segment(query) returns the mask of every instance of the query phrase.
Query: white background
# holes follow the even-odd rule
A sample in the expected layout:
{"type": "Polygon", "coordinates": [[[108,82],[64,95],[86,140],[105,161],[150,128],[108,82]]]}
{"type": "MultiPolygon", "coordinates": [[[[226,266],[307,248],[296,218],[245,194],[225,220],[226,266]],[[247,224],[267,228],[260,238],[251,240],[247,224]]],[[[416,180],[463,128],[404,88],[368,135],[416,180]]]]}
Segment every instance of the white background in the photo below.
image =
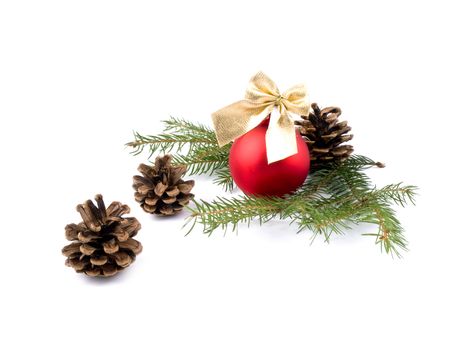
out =
{"type": "MultiPolygon", "coordinates": [[[[466,121],[466,12],[461,1],[275,1],[257,2],[185,1],[0,1],[0,132],[1,160],[0,349],[50,348],[85,349],[326,349],[466,348],[466,254],[464,144],[466,121]],[[148,134],[160,131],[160,120],[172,115],[209,123],[211,112],[242,97],[249,77],[262,69],[283,89],[301,81],[307,84],[312,100],[323,106],[338,105],[353,128],[355,151],[386,163],[388,168],[369,173],[378,185],[403,181],[420,187],[417,206],[398,210],[411,248],[400,261],[380,253],[371,238],[360,236],[360,229],[325,244],[319,239],[310,247],[308,234],[295,235],[295,228],[281,221],[239,230],[239,235],[218,232],[208,239],[199,228],[184,238],[183,216],[162,221],[148,216],[134,203],[131,183],[138,164],[147,159],[131,157],[123,145],[132,139],[132,129],[148,134]],[[80,221],[74,207],[101,192],[108,203],[116,199],[130,205],[143,227],[137,237],[145,248],[128,270],[112,279],[90,279],[66,267],[60,251],[65,244],[64,225],[80,221]]],[[[223,192],[206,178],[196,178],[196,198],[210,199],[223,192]]]]}

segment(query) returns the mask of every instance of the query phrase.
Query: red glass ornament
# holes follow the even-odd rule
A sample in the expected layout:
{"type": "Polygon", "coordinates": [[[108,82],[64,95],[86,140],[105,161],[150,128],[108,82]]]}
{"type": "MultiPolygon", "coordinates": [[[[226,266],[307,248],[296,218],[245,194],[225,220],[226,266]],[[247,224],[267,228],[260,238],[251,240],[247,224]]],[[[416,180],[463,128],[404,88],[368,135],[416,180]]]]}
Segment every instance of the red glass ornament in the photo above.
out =
{"type": "Polygon", "coordinates": [[[233,180],[244,193],[249,195],[264,196],[282,196],[292,192],[302,185],[308,174],[310,163],[308,147],[298,132],[296,134],[298,153],[279,161],[268,164],[267,161],[265,137],[269,122],[267,120],[255,128],[235,140],[232,146],[229,157],[229,164],[233,180]]]}

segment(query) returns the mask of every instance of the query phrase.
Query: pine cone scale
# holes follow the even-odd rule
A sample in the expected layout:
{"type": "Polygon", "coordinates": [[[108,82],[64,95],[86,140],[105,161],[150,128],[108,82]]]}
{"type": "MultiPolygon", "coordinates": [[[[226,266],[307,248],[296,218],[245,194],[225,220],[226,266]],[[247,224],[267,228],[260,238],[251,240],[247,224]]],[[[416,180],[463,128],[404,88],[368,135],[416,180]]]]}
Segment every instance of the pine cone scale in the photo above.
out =
{"type": "Polygon", "coordinates": [[[341,146],[336,148],[332,150],[331,149],[331,153],[335,156],[343,156],[347,154],[348,152],[353,150],[352,148],[344,146],[341,146]]]}
{"type": "Polygon", "coordinates": [[[192,189],[193,188],[195,183],[194,180],[189,180],[182,183],[178,184],[178,189],[184,194],[189,194],[192,189]]]}
{"type": "MultiPolygon", "coordinates": [[[[106,254],[111,254],[116,253],[119,249],[119,244],[114,240],[116,239],[111,239],[110,241],[103,243],[103,249],[106,254]]],[[[120,246],[123,246],[123,243],[126,243],[121,241],[120,246]]]]}
{"type": "Polygon", "coordinates": [[[153,198],[143,198],[146,205],[147,204],[149,206],[155,206],[159,198],[155,197],[153,198]]]}
{"type": "Polygon", "coordinates": [[[326,135],[321,136],[321,137],[324,141],[328,141],[334,139],[338,136],[338,133],[337,132],[333,132],[333,133],[326,135]]]}
{"type": "Polygon", "coordinates": [[[330,149],[328,148],[315,148],[317,147],[313,148],[313,152],[315,153],[319,153],[326,154],[330,152],[330,149]]]}
{"type": "Polygon", "coordinates": [[[126,267],[130,265],[132,261],[132,257],[127,253],[122,251],[120,251],[116,253],[111,255],[115,260],[116,264],[121,267],[126,267]]]}
{"type": "Polygon", "coordinates": [[[74,257],[72,256],[77,254],[75,253],[80,253],[80,248],[81,244],[79,243],[73,243],[64,247],[62,250],[63,255],[67,257],[74,257]]]}
{"type": "MultiPolygon", "coordinates": [[[[108,277],[110,277],[118,273],[119,269],[117,266],[111,265],[106,265],[102,266],[102,272],[103,276],[108,277]]],[[[86,274],[88,274],[87,271],[86,274]]]]}
{"type": "Polygon", "coordinates": [[[169,197],[176,197],[180,192],[180,191],[177,187],[173,187],[175,188],[169,189],[167,190],[166,193],[169,197]]]}
{"type": "Polygon", "coordinates": [[[88,229],[94,232],[99,232],[101,228],[100,224],[97,220],[93,215],[91,211],[87,206],[88,205],[77,205],[77,210],[80,214],[82,218],[84,223],[88,229]]]}
{"type": "Polygon", "coordinates": [[[100,266],[105,265],[108,261],[108,257],[104,255],[100,256],[91,256],[90,260],[91,264],[95,265],[96,266],[100,266]]]}
{"type": "Polygon", "coordinates": [[[154,187],[154,184],[148,179],[144,177],[139,175],[135,175],[134,177],[133,175],[133,181],[139,185],[140,186],[137,186],[138,188],[141,187],[140,185],[145,185],[151,189],[155,188],[154,187]]]}
{"type": "Polygon", "coordinates": [[[78,238],[80,231],[82,231],[84,229],[78,225],[74,224],[70,224],[65,226],[65,234],[67,239],[70,240],[70,241],[78,238]]]}
{"type": "Polygon", "coordinates": [[[145,194],[142,194],[138,192],[135,192],[135,196],[134,194],[135,199],[137,202],[141,202],[145,200],[146,196],[145,194]]]}
{"type": "MultiPolygon", "coordinates": [[[[155,169],[145,164],[140,164],[137,169],[137,170],[143,174],[148,177],[155,177],[157,174],[155,169]]],[[[144,177],[138,176],[134,176],[143,179],[144,182],[147,179],[144,177]]]]}
{"type": "Polygon", "coordinates": [[[190,201],[190,200],[194,198],[194,195],[190,194],[183,194],[177,198],[178,202],[179,203],[183,206],[188,204],[190,201]]]}
{"type": "Polygon", "coordinates": [[[341,137],[340,135],[339,142],[343,142],[341,143],[349,141],[353,139],[353,135],[342,135],[341,137]]]}
{"type": "Polygon", "coordinates": [[[139,254],[142,250],[142,246],[140,242],[134,239],[131,238],[126,241],[121,243],[120,246],[122,249],[126,249],[132,251],[135,255],[139,254]]]}
{"type": "Polygon", "coordinates": [[[142,207],[146,212],[150,213],[154,213],[156,210],[157,209],[155,205],[149,205],[145,203],[142,206],[142,207]]]}
{"type": "Polygon", "coordinates": [[[80,250],[82,254],[90,256],[98,249],[94,247],[89,244],[85,243],[80,246],[80,250]]]}
{"type": "Polygon", "coordinates": [[[161,197],[167,189],[168,185],[165,184],[161,182],[159,182],[155,187],[154,192],[157,196],[161,197]]]}
{"type": "Polygon", "coordinates": [[[176,202],[177,200],[177,198],[175,197],[166,197],[161,199],[163,203],[167,204],[171,204],[176,202]]]}

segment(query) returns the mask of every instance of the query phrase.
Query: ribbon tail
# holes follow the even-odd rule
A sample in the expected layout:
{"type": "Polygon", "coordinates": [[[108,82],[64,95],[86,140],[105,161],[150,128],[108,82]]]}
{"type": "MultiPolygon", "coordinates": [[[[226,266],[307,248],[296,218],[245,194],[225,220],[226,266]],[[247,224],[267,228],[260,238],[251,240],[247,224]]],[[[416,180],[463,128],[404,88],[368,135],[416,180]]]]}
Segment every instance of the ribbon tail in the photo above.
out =
{"type": "Polygon", "coordinates": [[[297,153],[298,152],[295,128],[293,120],[288,115],[286,110],[282,110],[282,113],[275,109],[274,109],[271,114],[269,126],[266,135],[266,144],[268,164],[284,159],[297,153]]]}

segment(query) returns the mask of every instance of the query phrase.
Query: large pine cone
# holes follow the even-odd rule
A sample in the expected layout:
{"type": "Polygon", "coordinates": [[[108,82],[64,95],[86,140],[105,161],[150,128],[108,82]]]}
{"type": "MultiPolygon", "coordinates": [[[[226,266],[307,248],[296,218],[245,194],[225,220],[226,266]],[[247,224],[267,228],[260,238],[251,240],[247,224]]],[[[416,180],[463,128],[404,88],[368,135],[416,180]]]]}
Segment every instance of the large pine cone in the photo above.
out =
{"type": "Polygon", "coordinates": [[[195,196],[190,193],[194,185],[194,180],[185,181],[181,179],[186,172],[187,168],[183,165],[172,166],[171,163],[172,158],[170,154],[165,156],[156,158],[154,166],[150,166],[143,164],[139,164],[138,171],[144,175],[142,176],[137,175],[133,177],[133,187],[135,190],[135,199],[146,212],[161,216],[171,216],[181,211],[189,202],[195,196]]]}
{"type": "Polygon", "coordinates": [[[337,107],[328,107],[321,110],[315,102],[311,106],[311,110],[309,116],[301,116],[302,120],[294,122],[299,126],[299,131],[307,143],[310,153],[310,170],[315,170],[322,167],[331,162],[339,162],[348,158],[353,153],[353,146],[341,144],[352,139],[353,135],[347,133],[351,130],[346,121],[339,122],[338,119],[341,114],[341,109],[337,107]]]}
{"type": "Polygon", "coordinates": [[[77,206],[77,210],[81,215],[83,222],[76,224],[68,224],[65,229],[65,235],[68,240],[74,242],[62,248],[62,253],[67,257],[66,265],[74,268],[77,272],[92,276],[112,276],[130,265],[135,259],[136,255],[142,251],[142,244],[133,238],[142,226],[135,217],[123,218],[121,215],[130,213],[130,208],[118,202],[114,202],[106,209],[102,195],[96,195],[97,208],[91,200],[77,206]]]}

